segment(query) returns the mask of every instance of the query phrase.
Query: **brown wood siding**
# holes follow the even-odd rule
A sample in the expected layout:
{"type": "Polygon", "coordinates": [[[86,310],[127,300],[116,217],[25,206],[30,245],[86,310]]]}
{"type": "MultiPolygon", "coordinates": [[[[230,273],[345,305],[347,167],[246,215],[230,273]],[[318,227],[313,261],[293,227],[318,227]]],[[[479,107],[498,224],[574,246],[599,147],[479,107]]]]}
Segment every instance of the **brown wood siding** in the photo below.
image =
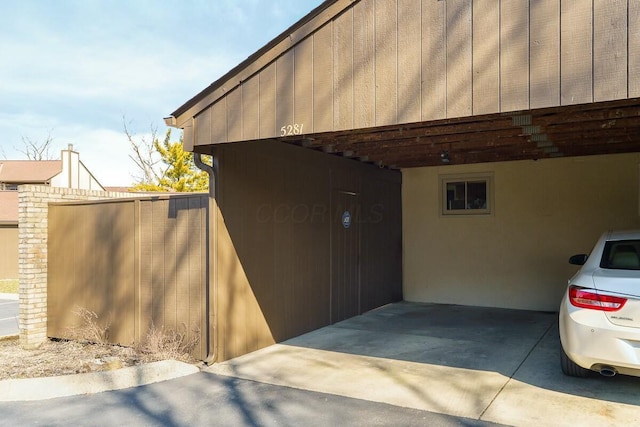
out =
{"type": "Polygon", "coordinates": [[[334,76],[336,88],[334,88],[333,127],[334,130],[353,129],[354,91],[353,64],[353,11],[349,10],[335,20],[333,34],[335,47],[333,51],[334,55],[333,65],[334,69],[334,76]]]}
{"type": "Polygon", "coordinates": [[[446,5],[446,74],[447,90],[446,113],[447,117],[455,117],[472,115],[472,43],[471,32],[472,26],[471,16],[472,4],[467,0],[447,0],[446,5]]]}
{"type": "Polygon", "coordinates": [[[447,32],[446,15],[446,2],[438,2],[422,1],[422,49],[419,53],[422,60],[422,121],[446,118],[447,88],[446,36],[447,32]]]}
{"type": "Polygon", "coordinates": [[[529,0],[510,0],[500,2],[501,13],[500,32],[500,107],[502,111],[511,111],[529,109],[529,0]]]}
{"type": "Polygon", "coordinates": [[[18,245],[19,241],[18,236],[18,225],[13,226],[0,226],[0,279],[18,279],[18,245]]]}
{"type": "Polygon", "coordinates": [[[260,101],[256,102],[255,95],[260,93],[260,80],[259,76],[255,76],[246,81],[243,86],[242,97],[243,125],[243,139],[250,140],[255,140],[260,138],[260,101]]]}
{"type": "Polygon", "coordinates": [[[260,138],[267,138],[276,135],[276,122],[275,118],[276,104],[276,64],[273,63],[260,72],[259,79],[259,90],[258,94],[246,93],[246,97],[251,99],[255,102],[259,102],[260,134],[260,138]]]}
{"type": "MultiPolygon", "coordinates": [[[[333,107],[334,103],[333,98],[334,72],[333,61],[333,25],[330,23],[321,28],[313,35],[314,43],[313,78],[313,105],[314,109],[313,116],[313,127],[304,133],[328,131],[333,130],[333,107]]],[[[309,129],[309,124],[303,123],[305,129],[309,129]]]]}
{"type": "Polygon", "coordinates": [[[380,0],[371,0],[370,2],[375,14],[375,48],[374,52],[376,89],[375,94],[375,125],[379,126],[397,123],[397,75],[398,71],[397,64],[397,8],[396,1],[380,0]]]}
{"type": "Polygon", "coordinates": [[[80,320],[73,312],[77,307],[96,312],[98,324],[109,324],[109,341],[126,345],[145,342],[150,328],[186,332],[189,338],[200,336],[200,343],[192,354],[200,359],[206,356],[205,324],[206,272],[206,212],[208,201],[207,196],[192,196],[138,200],[61,204],[50,205],[49,215],[48,314],[48,336],[68,339],[69,329],[80,326],[80,320]]]}
{"type": "Polygon", "coordinates": [[[640,45],[640,1],[629,1],[628,35],[629,34],[628,46],[629,64],[629,75],[628,81],[629,85],[628,94],[628,98],[640,97],[640,74],[640,49],[636,48],[640,45]]]}
{"type": "Polygon", "coordinates": [[[228,104],[240,107],[241,108],[231,108],[227,110],[227,133],[228,131],[227,139],[231,141],[236,141],[244,139],[243,130],[243,118],[244,112],[242,107],[243,105],[242,99],[243,101],[243,85],[234,90],[228,95],[226,100],[228,104]]]}
{"type": "Polygon", "coordinates": [[[560,105],[560,40],[559,36],[560,0],[540,0],[530,3],[530,86],[530,108],[541,108],[560,105]]]}
{"type": "Polygon", "coordinates": [[[500,111],[500,57],[495,54],[496,46],[500,46],[500,2],[493,0],[485,0],[474,3],[473,18],[474,35],[473,40],[473,114],[488,114],[500,111]]]}
{"type": "MultiPolygon", "coordinates": [[[[296,71],[294,77],[294,87],[295,91],[294,106],[294,122],[300,124],[306,123],[310,128],[313,128],[313,105],[312,101],[313,97],[313,58],[314,54],[313,49],[313,38],[307,38],[295,47],[295,65],[296,71]]],[[[256,138],[245,138],[245,140],[253,140],[256,138]]]]}
{"type": "Polygon", "coordinates": [[[604,101],[627,98],[627,51],[628,47],[627,8],[628,0],[594,0],[594,33],[593,37],[594,43],[594,101],[604,101]]]}
{"type": "Polygon", "coordinates": [[[372,8],[364,7],[364,3],[360,2],[355,5],[353,10],[354,18],[354,51],[353,56],[354,97],[356,101],[354,104],[354,128],[365,128],[374,126],[375,122],[375,63],[374,59],[375,43],[375,33],[374,12],[372,8]]]}
{"type": "Polygon", "coordinates": [[[218,198],[215,283],[217,327],[215,331],[217,361],[225,360],[330,324],[332,314],[341,313],[339,317],[356,314],[388,302],[402,300],[401,259],[396,256],[385,258],[390,253],[397,254],[386,246],[389,241],[397,242],[401,239],[400,196],[400,173],[382,170],[356,162],[279,143],[265,141],[216,146],[215,151],[219,164],[218,198]],[[352,275],[337,283],[335,267],[345,259],[332,251],[332,239],[343,214],[338,206],[332,206],[332,196],[338,190],[356,193],[358,211],[380,203],[396,214],[384,217],[374,225],[360,225],[357,241],[351,241],[359,250],[362,241],[367,241],[366,264],[360,254],[348,251],[352,275]],[[332,299],[332,290],[359,290],[348,298],[332,299]],[[358,277],[366,277],[371,280],[366,296],[360,290],[360,284],[353,275],[354,270],[358,277]],[[369,185],[366,193],[358,194],[362,185],[369,185]],[[379,193],[371,185],[385,189],[379,193]],[[378,184],[364,184],[371,179],[378,184]]]}
{"type": "MultiPolygon", "coordinates": [[[[547,0],[531,1],[449,0],[363,0],[356,2],[304,37],[291,36],[292,45],[253,74],[224,88],[226,92],[210,105],[211,115],[196,115],[196,127],[211,127],[209,137],[205,130],[198,131],[197,146],[229,141],[255,140],[259,128],[259,138],[265,139],[282,136],[289,126],[305,135],[316,133],[430,120],[627,98],[640,95],[640,53],[634,48],[639,42],[639,6],[637,0],[547,0]]],[[[179,122],[185,124],[188,118],[180,117],[179,122]]]]}
{"type": "Polygon", "coordinates": [[[295,71],[294,51],[290,50],[276,60],[276,103],[275,107],[276,119],[276,134],[280,134],[280,129],[285,128],[290,125],[294,125],[294,69],[295,71]]]}
{"type": "Polygon", "coordinates": [[[560,36],[561,44],[561,105],[567,105],[592,102],[593,98],[593,27],[592,2],[581,0],[562,0],[561,5],[561,32],[560,36]]]}
{"type": "Polygon", "coordinates": [[[422,74],[422,64],[420,55],[416,55],[416,50],[421,44],[421,20],[415,18],[421,15],[421,3],[414,0],[398,0],[398,42],[398,57],[397,61],[398,75],[398,92],[397,121],[402,123],[421,122],[421,97],[415,95],[420,93],[422,74]]]}
{"type": "Polygon", "coordinates": [[[396,284],[397,278],[402,276],[402,220],[401,197],[397,190],[397,184],[380,177],[371,177],[361,182],[360,228],[361,238],[361,252],[360,261],[365,268],[361,269],[361,298],[360,307],[363,312],[380,306],[390,301],[402,300],[402,290],[396,284]]]}

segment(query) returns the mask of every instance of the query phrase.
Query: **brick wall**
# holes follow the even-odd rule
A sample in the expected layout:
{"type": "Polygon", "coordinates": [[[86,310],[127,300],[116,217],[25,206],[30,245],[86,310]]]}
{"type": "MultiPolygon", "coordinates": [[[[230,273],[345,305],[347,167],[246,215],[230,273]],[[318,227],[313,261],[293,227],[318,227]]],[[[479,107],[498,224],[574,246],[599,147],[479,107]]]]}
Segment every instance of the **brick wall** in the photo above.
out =
{"type": "Polygon", "coordinates": [[[25,348],[35,348],[42,344],[47,338],[47,270],[48,202],[99,200],[118,198],[132,197],[132,193],[116,193],[32,185],[20,185],[19,190],[19,230],[18,234],[19,244],[19,321],[20,344],[25,348]]]}

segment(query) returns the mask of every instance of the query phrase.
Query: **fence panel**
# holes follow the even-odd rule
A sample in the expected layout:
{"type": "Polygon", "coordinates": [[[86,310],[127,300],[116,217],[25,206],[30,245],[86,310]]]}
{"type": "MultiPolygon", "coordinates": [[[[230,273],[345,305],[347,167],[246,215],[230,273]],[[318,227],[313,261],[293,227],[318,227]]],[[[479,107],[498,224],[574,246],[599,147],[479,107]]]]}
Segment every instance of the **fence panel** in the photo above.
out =
{"type": "Polygon", "coordinates": [[[49,206],[48,272],[48,336],[60,338],[72,338],[74,330],[82,327],[83,321],[77,310],[86,310],[96,314],[95,322],[101,327],[108,328],[108,341],[128,345],[145,343],[150,329],[181,332],[185,334],[187,340],[200,340],[192,354],[198,358],[206,357],[206,255],[207,195],[198,194],[186,196],[164,196],[140,199],[123,199],[111,201],[58,203],[49,206]]]}

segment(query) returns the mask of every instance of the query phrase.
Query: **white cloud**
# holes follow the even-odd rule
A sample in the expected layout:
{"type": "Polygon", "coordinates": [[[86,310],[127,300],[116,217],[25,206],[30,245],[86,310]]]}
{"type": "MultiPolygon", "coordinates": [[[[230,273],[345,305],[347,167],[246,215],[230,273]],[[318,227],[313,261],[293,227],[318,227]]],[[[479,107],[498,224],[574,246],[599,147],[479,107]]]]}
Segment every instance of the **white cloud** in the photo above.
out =
{"type": "Polygon", "coordinates": [[[162,119],[311,10],[320,4],[322,0],[186,0],[179,4],[166,0],[115,0],[107,2],[61,0],[50,2],[35,0],[3,3],[3,14],[10,17],[0,27],[0,54],[4,58],[0,65],[0,146],[6,157],[23,158],[13,147],[20,148],[22,136],[38,142],[53,136],[56,154],[70,142],[80,153],[81,159],[103,185],[130,185],[135,172],[122,122],[124,116],[146,131],[154,124],[163,132],[162,119]]]}

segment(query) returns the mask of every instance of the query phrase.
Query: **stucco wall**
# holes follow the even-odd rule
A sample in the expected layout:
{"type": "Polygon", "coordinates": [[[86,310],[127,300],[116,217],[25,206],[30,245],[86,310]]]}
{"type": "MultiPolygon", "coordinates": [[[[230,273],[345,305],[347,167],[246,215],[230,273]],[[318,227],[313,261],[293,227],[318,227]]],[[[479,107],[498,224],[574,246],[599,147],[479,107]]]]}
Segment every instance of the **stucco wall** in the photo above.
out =
{"type": "Polygon", "coordinates": [[[445,303],[556,311],[567,280],[577,268],[567,263],[568,256],[577,253],[588,253],[603,230],[640,227],[639,201],[638,197],[640,154],[613,155],[428,168],[404,169],[403,177],[404,297],[409,301],[445,303]],[[440,216],[439,175],[491,171],[494,175],[494,208],[491,216],[440,216]]]}

